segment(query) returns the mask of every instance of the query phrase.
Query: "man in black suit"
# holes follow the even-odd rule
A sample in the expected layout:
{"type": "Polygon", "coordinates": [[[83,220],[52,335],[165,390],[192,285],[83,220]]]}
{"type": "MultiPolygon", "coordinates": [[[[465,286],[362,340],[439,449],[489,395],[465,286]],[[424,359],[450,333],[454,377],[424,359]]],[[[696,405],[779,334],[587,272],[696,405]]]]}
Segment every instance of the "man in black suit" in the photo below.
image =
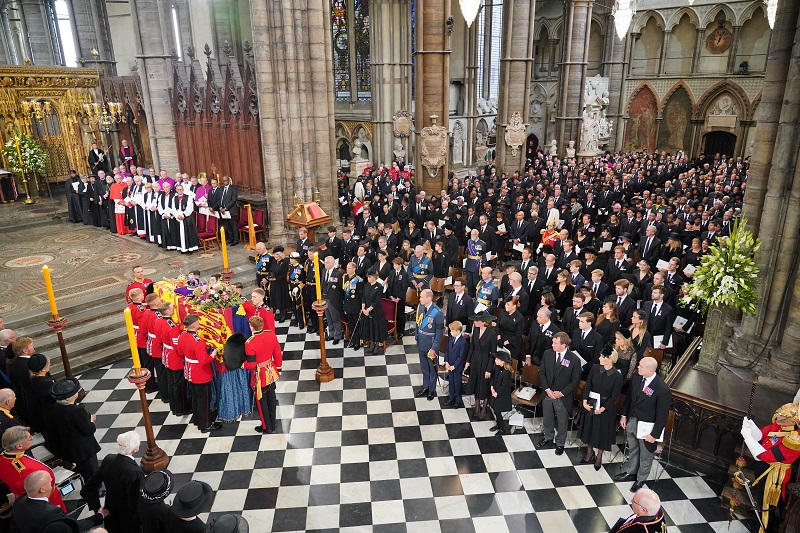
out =
{"type": "MultiPolygon", "coordinates": [[[[336,345],[342,338],[342,328],[341,315],[343,311],[343,304],[344,294],[341,282],[341,276],[339,270],[334,268],[334,258],[331,256],[327,256],[324,262],[324,269],[320,274],[321,291],[322,297],[328,305],[324,312],[330,334],[326,335],[326,340],[334,339],[336,345]]],[[[320,332],[321,337],[324,333],[320,332]]]]}
{"type": "Polygon", "coordinates": [[[339,265],[343,265],[344,244],[342,240],[336,236],[336,226],[328,226],[328,238],[325,244],[326,246],[326,255],[331,255],[337,260],[339,265]]]}
{"type": "Polygon", "coordinates": [[[474,304],[472,298],[466,293],[466,279],[458,278],[453,281],[453,293],[449,294],[445,316],[445,324],[446,328],[452,321],[459,321],[463,326],[463,332],[469,334],[471,330],[468,317],[473,314],[474,304]]]}
{"type": "Polygon", "coordinates": [[[100,149],[96,143],[92,143],[91,148],[87,157],[90,171],[90,174],[97,176],[99,171],[103,171],[108,174],[110,172],[107,154],[101,149],[100,149]]]}
{"type": "Polygon", "coordinates": [[[639,258],[646,261],[650,264],[651,269],[655,269],[659,257],[661,246],[661,242],[656,236],[656,227],[651,225],[646,227],[645,234],[641,239],[638,248],[639,254],[639,258]]]}
{"type": "Polygon", "coordinates": [[[86,500],[90,510],[100,510],[100,485],[104,483],[106,488],[105,507],[111,515],[106,519],[105,527],[112,533],[138,533],[140,525],[137,513],[137,503],[144,476],[142,471],[132,456],[139,450],[141,438],[134,430],[120,434],[117,438],[117,454],[109,454],[102,461],[99,468],[91,478],[87,480],[81,492],[82,497],[86,500]]]}
{"type": "Polygon", "coordinates": [[[551,288],[555,286],[557,274],[559,270],[556,266],[556,255],[549,253],[544,256],[544,265],[539,270],[539,275],[544,283],[551,288]]]}
{"type": "Polygon", "coordinates": [[[581,379],[586,379],[592,366],[599,363],[599,357],[602,352],[604,341],[601,335],[592,328],[595,316],[590,312],[582,312],[578,318],[578,329],[573,332],[570,346],[572,350],[577,351],[586,362],[581,373],[581,379]]]}
{"type": "Polygon", "coordinates": [[[308,230],[302,227],[298,229],[298,238],[295,244],[296,251],[300,254],[299,261],[302,264],[304,264],[308,257],[309,248],[313,245],[308,237],[308,230]]]}
{"type": "Polygon", "coordinates": [[[621,245],[614,246],[614,257],[609,260],[606,269],[606,277],[604,281],[610,286],[620,279],[626,274],[631,272],[631,265],[626,259],[625,248],[621,245]]]}
{"type": "Polygon", "coordinates": [[[540,366],[544,354],[552,345],[553,336],[557,333],[561,331],[551,320],[552,313],[549,309],[542,307],[536,312],[536,322],[532,324],[528,336],[524,366],[532,364],[540,366]]]}
{"type": "MultiPolygon", "coordinates": [[[[517,211],[515,215],[515,220],[510,223],[509,236],[512,242],[512,245],[527,245],[529,237],[530,225],[525,219],[525,213],[522,211],[517,211]]],[[[522,256],[522,252],[514,251],[513,255],[515,259],[520,259],[522,256]]]]}
{"type": "Polygon", "coordinates": [[[238,225],[238,217],[239,211],[238,202],[238,191],[236,186],[231,183],[229,176],[222,176],[222,186],[218,189],[220,221],[222,225],[225,229],[227,242],[229,246],[236,246],[239,242],[238,225]],[[229,214],[231,218],[226,218],[229,214]]]}
{"type": "Polygon", "coordinates": [[[548,350],[544,353],[540,367],[540,384],[546,395],[542,398],[544,423],[543,436],[536,448],[541,448],[555,443],[557,456],[563,454],[573,402],[573,394],[579,382],[581,369],[579,358],[568,349],[570,338],[565,332],[560,332],[553,335],[552,350],[548,350]]]}
{"type": "Polygon", "coordinates": [[[351,238],[352,234],[352,230],[348,228],[343,229],[342,248],[342,257],[340,260],[340,266],[355,259],[357,253],[357,249],[359,245],[356,240],[351,238]]]}
{"type": "Polygon", "coordinates": [[[675,313],[672,307],[667,304],[664,300],[665,294],[665,287],[662,285],[657,285],[652,288],[651,292],[652,300],[644,302],[642,307],[648,314],[648,321],[647,330],[653,337],[655,347],[659,349],[665,349],[673,332],[673,324],[675,317],[675,313]]]}
{"type": "Polygon", "coordinates": [[[519,262],[519,266],[518,270],[524,278],[528,273],[530,267],[537,264],[534,258],[532,257],[533,253],[529,246],[525,246],[525,247],[521,253],[521,259],[519,262]]]}
{"type": "Polygon", "coordinates": [[[527,268],[527,279],[525,279],[524,284],[526,290],[529,296],[529,300],[528,309],[523,311],[526,317],[531,316],[540,305],[541,301],[541,294],[546,284],[538,277],[539,267],[534,265],[527,268]]]}
{"type": "Polygon", "coordinates": [[[604,301],[610,293],[609,285],[603,281],[604,272],[600,269],[593,269],[590,275],[590,280],[587,280],[591,287],[597,299],[601,301],[604,301]]]}
{"type": "Polygon", "coordinates": [[[74,531],[86,531],[92,528],[103,524],[103,519],[110,514],[102,507],[93,516],[77,521],[69,517],[60,507],[48,502],[52,490],[58,490],[53,487],[52,479],[48,471],[38,470],[30,473],[24,480],[24,487],[26,494],[22,496],[14,503],[11,521],[11,531],[23,533],[40,533],[50,524],[57,522],[64,522],[74,531]]]}
{"type": "Polygon", "coordinates": [[[526,290],[526,289],[522,282],[522,275],[518,272],[515,271],[508,275],[509,287],[507,292],[502,296],[505,298],[512,297],[516,297],[519,304],[519,308],[524,314],[530,306],[530,297],[526,290]]]}
{"type": "Polygon", "coordinates": [[[399,257],[395,257],[392,262],[393,268],[388,277],[386,296],[397,304],[396,326],[398,338],[402,338],[404,333],[406,320],[405,305],[406,294],[409,286],[409,276],[403,267],[403,259],[399,257]]]}
{"type": "Polygon", "coordinates": [[[490,251],[494,254],[497,254],[496,246],[496,235],[495,233],[496,229],[488,223],[489,217],[485,213],[480,215],[479,220],[479,239],[486,243],[486,252],[490,251]]]}
{"type": "Polygon", "coordinates": [[[615,289],[615,294],[607,298],[606,301],[614,301],[617,305],[620,324],[623,327],[629,328],[631,324],[631,317],[636,308],[636,304],[633,299],[628,295],[628,291],[631,284],[627,279],[621,279],[614,283],[615,289]]]}
{"type": "Polygon", "coordinates": [[[626,397],[620,424],[625,429],[629,453],[629,458],[627,472],[616,475],[613,480],[623,482],[634,481],[630,492],[635,492],[642,488],[650,473],[654,453],[657,447],[657,440],[663,439],[662,435],[668,418],[671,401],[671,390],[656,373],[657,361],[650,357],[645,357],[639,362],[637,375],[632,378],[629,393],[626,397]],[[643,439],[637,438],[637,427],[640,422],[652,424],[652,428],[643,439]]]}
{"type": "Polygon", "coordinates": [[[368,244],[362,244],[364,245],[359,245],[356,251],[356,257],[352,258],[356,266],[356,273],[362,280],[366,280],[366,276],[367,272],[373,263],[367,256],[368,244]]]}
{"type": "Polygon", "coordinates": [[[584,305],[584,297],[579,293],[573,294],[572,303],[572,307],[565,309],[561,323],[562,330],[572,337],[573,333],[578,329],[578,319],[581,313],[585,312],[584,305]]]}

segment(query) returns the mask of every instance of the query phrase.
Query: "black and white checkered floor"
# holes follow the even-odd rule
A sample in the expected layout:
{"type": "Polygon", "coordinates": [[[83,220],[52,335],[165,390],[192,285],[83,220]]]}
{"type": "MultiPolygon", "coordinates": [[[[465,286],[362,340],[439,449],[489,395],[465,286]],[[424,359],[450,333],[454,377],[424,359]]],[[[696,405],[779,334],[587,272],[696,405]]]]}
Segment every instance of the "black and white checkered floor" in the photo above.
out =
{"type": "MultiPolygon", "coordinates": [[[[592,465],[578,465],[583,453],[578,441],[560,457],[551,449],[537,451],[533,443],[541,437],[532,433],[541,421],[525,418],[526,432],[497,438],[489,430],[493,422],[471,422],[467,410],[441,409],[442,396],[431,402],[413,395],[421,380],[414,337],[404,337],[403,344],[390,347],[386,356],[372,356],[328,344],[328,359],[335,372],[335,381],[319,385],[314,378],[319,356],[318,336],[279,326],[278,331],[284,350],[283,374],[278,385],[280,433],[262,436],[255,432],[253,418],[227,425],[210,435],[201,434],[186,418],[171,415],[166,404],[154,399],[150,405],[157,442],[172,458],[168,469],[176,476],[176,489],[191,479],[206,481],[217,491],[209,513],[243,512],[253,531],[444,531],[510,531],[576,533],[605,532],[621,516],[631,514],[629,483],[613,483],[612,476],[620,472],[621,456],[597,472],[592,465]]],[[[728,521],[728,513],[719,506],[720,486],[671,467],[655,467],[658,483],[648,482],[662,498],[670,533],[748,532],[747,524],[728,521]]],[[[103,448],[99,456],[115,452],[116,435],[136,427],[144,437],[138,392],[124,378],[131,364],[125,361],[83,374],[80,382],[89,393],[83,404],[97,416],[97,437],[103,448]]]]}

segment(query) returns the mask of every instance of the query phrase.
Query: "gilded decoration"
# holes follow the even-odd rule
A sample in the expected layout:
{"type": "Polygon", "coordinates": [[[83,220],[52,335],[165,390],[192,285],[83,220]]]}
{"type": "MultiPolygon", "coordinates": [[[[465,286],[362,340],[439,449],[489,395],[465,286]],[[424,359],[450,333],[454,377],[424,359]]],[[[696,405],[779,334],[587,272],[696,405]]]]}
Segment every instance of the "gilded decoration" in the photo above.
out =
{"type": "Polygon", "coordinates": [[[517,156],[519,152],[519,148],[524,144],[526,137],[526,129],[527,125],[523,123],[520,113],[515,111],[512,116],[506,128],[504,137],[506,145],[511,148],[511,152],[512,156],[517,156]]]}
{"type": "Polygon", "coordinates": [[[424,128],[420,131],[421,161],[422,165],[428,170],[429,175],[433,178],[437,176],[439,169],[445,165],[448,153],[448,133],[446,128],[437,124],[437,115],[431,115],[432,125],[424,128]]]}
{"type": "Polygon", "coordinates": [[[0,142],[4,143],[18,130],[34,136],[46,149],[48,156],[48,171],[52,179],[66,175],[70,167],[86,174],[87,145],[83,139],[91,137],[82,105],[99,100],[99,71],[91,68],[43,67],[26,66],[0,66],[0,142]],[[33,118],[23,110],[21,102],[35,100],[49,103],[52,113],[41,120],[33,118]]]}

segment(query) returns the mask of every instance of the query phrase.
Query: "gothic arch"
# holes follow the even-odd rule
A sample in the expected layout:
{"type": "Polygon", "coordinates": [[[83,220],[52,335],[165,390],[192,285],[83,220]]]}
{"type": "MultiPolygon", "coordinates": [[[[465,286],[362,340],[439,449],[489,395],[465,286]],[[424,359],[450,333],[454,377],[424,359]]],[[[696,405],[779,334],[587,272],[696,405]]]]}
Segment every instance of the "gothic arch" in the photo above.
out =
{"type": "Polygon", "coordinates": [[[679,24],[684,15],[688,15],[690,21],[696,28],[700,28],[700,20],[696,11],[690,7],[685,6],[672,14],[668,20],[667,19],[666,31],[671,31],[675,26],[679,24]]]}
{"type": "Polygon", "coordinates": [[[751,108],[751,113],[753,114],[748,115],[747,119],[757,121],[757,116],[758,108],[761,102],[762,98],[762,91],[759,91],[752,101],[751,108]]]}
{"type": "Polygon", "coordinates": [[[542,19],[535,25],[534,34],[534,41],[537,41],[543,37],[545,37],[548,39],[552,39],[553,32],[552,28],[552,24],[546,19],[542,19]]]}
{"type": "Polygon", "coordinates": [[[550,39],[557,39],[559,35],[559,31],[561,31],[564,24],[564,17],[558,17],[551,25],[550,32],[550,39]]]}
{"type": "Polygon", "coordinates": [[[662,31],[667,27],[662,15],[658,11],[649,10],[640,14],[637,14],[631,26],[630,33],[641,33],[642,29],[646,26],[651,17],[655,19],[656,22],[662,31]]]}
{"type": "Polygon", "coordinates": [[[757,10],[761,9],[763,16],[766,17],[766,7],[763,1],[757,0],[747,6],[741,13],[738,20],[733,24],[737,26],[741,26],[753,17],[757,10]]]}
{"type": "Polygon", "coordinates": [[[739,25],[737,18],[732,10],[725,4],[718,4],[708,12],[701,22],[702,28],[706,28],[715,21],[719,13],[723,12],[727,21],[734,25],[739,25]]]}
{"type": "Polygon", "coordinates": [[[625,114],[628,114],[630,109],[630,105],[640,92],[647,90],[652,93],[653,97],[655,100],[659,109],[660,109],[660,102],[657,91],[654,88],[649,81],[645,81],[634,90],[629,97],[625,105],[625,114]]]}
{"type": "Polygon", "coordinates": [[[607,29],[607,22],[606,24],[607,18],[604,16],[598,15],[596,11],[592,11],[592,21],[597,23],[601,31],[601,35],[605,36],[607,29]]]}
{"type": "Polygon", "coordinates": [[[665,94],[659,105],[659,116],[663,115],[664,107],[671,97],[679,88],[683,88],[686,92],[692,104],[693,116],[695,116],[697,112],[697,101],[694,94],[685,81],[686,80],[681,79],[672,86],[665,94]]]}
{"type": "Polygon", "coordinates": [[[738,84],[725,80],[714,85],[705,92],[696,101],[697,114],[695,118],[703,119],[708,111],[709,106],[716,100],[718,96],[726,92],[731,94],[741,110],[741,118],[750,117],[752,112],[752,105],[744,90],[738,84]]]}

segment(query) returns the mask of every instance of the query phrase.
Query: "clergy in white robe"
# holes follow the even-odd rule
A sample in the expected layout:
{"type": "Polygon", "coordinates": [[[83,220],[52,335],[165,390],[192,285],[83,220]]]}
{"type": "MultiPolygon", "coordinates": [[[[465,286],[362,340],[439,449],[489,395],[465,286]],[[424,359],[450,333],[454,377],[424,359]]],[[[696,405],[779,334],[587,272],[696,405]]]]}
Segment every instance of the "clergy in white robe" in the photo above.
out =
{"type": "Polygon", "coordinates": [[[198,250],[199,241],[196,223],[194,213],[194,203],[193,198],[189,195],[185,194],[183,185],[179,184],[176,187],[176,195],[172,198],[171,211],[173,218],[170,228],[170,241],[173,246],[172,249],[176,249],[184,253],[190,253],[198,250]]]}

